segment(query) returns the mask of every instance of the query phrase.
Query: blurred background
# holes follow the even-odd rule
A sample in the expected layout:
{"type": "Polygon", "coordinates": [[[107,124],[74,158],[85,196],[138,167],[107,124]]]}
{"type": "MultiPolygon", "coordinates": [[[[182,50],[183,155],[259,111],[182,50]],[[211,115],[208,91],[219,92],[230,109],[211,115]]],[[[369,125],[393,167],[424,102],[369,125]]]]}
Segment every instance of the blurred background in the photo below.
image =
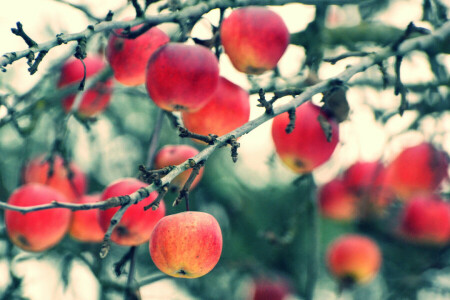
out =
{"type": "MultiPolygon", "coordinates": [[[[449,72],[450,58],[446,53],[431,56],[418,51],[404,57],[401,67],[402,82],[408,89],[409,108],[401,117],[398,113],[401,97],[394,95],[394,58],[385,61],[388,85],[383,90],[382,75],[378,68],[373,67],[351,79],[346,96],[351,109],[348,119],[340,124],[340,141],[330,160],[310,175],[300,176],[284,166],[276,154],[270,133],[271,120],[241,138],[238,163],[232,163],[229,146],[218,150],[207,161],[201,182],[191,193],[191,210],[209,212],[219,221],[224,239],[223,253],[217,266],[206,276],[193,280],[158,278],[160,273],[151,260],[146,243],[137,248],[135,279],[143,299],[249,299],[259,278],[264,278],[290,291],[284,299],[305,299],[311,284],[311,272],[318,272],[314,299],[450,299],[450,254],[447,242],[442,245],[421,245],[394,236],[396,217],[404,204],[398,202],[384,209],[383,216],[366,219],[359,216],[350,221],[334,220],[321,215],[311,200],[316,201],[317,190],[358,161],[378,161],[387,166],[404,148],[426,142],[450,154],[449,72]],[[371,283],[342,290],[326,269],[325,254],[328,246],[335,238],[347,233],[358,233],[374,238],[383,253],[382,270],[371,283]]],[[[275,70],[259,76],[248,76],[235,70],[224,53],[220,58],[220,74],[251,93],[251,120],[264,113],[264,108],[257,107],[258,89],[276,90],[288,87],[304,87],[312,73],[324,80],[341,72],[349,65],[357,64],[362,58],[351,57],[332,64],[311,58],[331,57],[350,51],[375,51],[397,40],[410,22],[431,30],[440,24],[438,1],[406,0],[365,1],[363,5],[327,6],[323,12],[318,51],[313,52],[311,38],[318,35],[310,25],[318,15],[315,6],[298,4],[270,7],[283,18],[291,34],[291,43],[275,70]],[[427,11],[428,3],[433,9],[427,11]]],[[[106,260],[98,259],[99,244],[85,244],[68,237],[49,251],[35,254],[22,251],[9,241],[2,221],[0,228],[0,299],[122,299],[127,280],[126,267],[122,275],[116,276],[112,267],[129,250],[114,244],[106,260]]],[[[150,101],[144,86],[130,88],[114,82],[113,97],[108,109],[87,126],[75,118],[70,118],[64,146],[68,155],[89,177],[88,194],[99,193],[112,181],[125,177],[138,177],[138,164],[145,164],[159,109],[150,101]]],[[[48,97],[55,88],[61,65],[74,52],[75,42],[51,49],[34,76],[29,75],[25,59],[16,62],[0,75],[0,95],[15,95],[22,101],[41,99],[31,112],[17,122],[1,123],[8,114],[6,107],[0,104],[0,201],[5,201],[21,183],[21,168],[33,157],[51,151],[64,115],[58,99],[48,97]]],[[[58,33],[76,33],[105,17],[109,9],[115,11],[114,20],[135,16],[134,8],[125,0],[69,1],[79,9],[61,1],[39,0],[17,0],[3,5],[0,14],[0,53],[25,49],[24,41],[9,30],[20,20],[26,33],[39,43],[50,40],[58,33]]],[[[189,144],[201,150],[204,146],[179,136],[169,119],[163,118],[158,148],[168,144],[189,144]]],[[[202,18],[192,30],[191,37],[211,39],[211,24],[218,25],[219,11],[213,10],[202,18]]],[[[108,34],[96,34],[88,43],[88,53],[103,53],[108,34]]],[[[169,214],[183,211],[184,207],[170,206],[177,194],[169,193],[165,198],[169,214]]],[[[447,175],[436,191],[445,201],[450,193],[447,175]]],[[[159,27],[172,36],[177,36],[178,27],[174,24],[164,24],[159,27]]],[[[147,15],[157,14],[163,0],[149,6],[147,15]]],[[[319,103],[323,95],[316,95],[312,101],[319,103]]]]}

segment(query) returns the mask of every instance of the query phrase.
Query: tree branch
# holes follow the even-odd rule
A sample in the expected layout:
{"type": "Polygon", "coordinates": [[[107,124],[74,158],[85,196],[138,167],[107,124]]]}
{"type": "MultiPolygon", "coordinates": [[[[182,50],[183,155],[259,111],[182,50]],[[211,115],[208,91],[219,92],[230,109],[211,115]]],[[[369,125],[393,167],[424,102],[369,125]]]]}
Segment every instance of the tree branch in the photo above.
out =
{"type": "Polygon", "coordinates": [[[204,14],[214,9],[223,9],[231,7],[240,7],[252,5],[282,5],[292,3],[300,3],[309,5],[326,4],[328,5],[333,4],[341,5],[362,3],[358,0],[303,0],[299,1],[289,0],[211,0],[206,2],[201,2],[192,6],[187,6],[179,11],[140,18],[129,21],[104,21],[93,25],[89,25],[86,29],[80,32],[71,34],[59,34],[52,40],[32,46],[28,49],[24,50],[6,53],[0,57],[0,67],[4,67],[18,60],[38,52],[47,51],[57,46],[82,39],[88,39],[97,33],[122,28],[130,28],[142,24],[147,24],[149,26],[155,26],[162,23],[172,22],[177,23],[180,19],[201,17],[204,14]]]}

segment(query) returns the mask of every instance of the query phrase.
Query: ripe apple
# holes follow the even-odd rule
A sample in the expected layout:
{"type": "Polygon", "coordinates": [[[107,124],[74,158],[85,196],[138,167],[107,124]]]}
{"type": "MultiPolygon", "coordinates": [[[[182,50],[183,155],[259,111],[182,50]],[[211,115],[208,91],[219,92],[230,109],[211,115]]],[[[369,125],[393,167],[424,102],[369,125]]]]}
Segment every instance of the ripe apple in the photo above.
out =
{"type": "MultiPolygon", "coordinates": [[[[153,192],[146,198],[136,204],[131,206],[127,209],[119,223],[116,226],[111,236],[111,240],[119,245],[134,246],[144,243],[149,239],[155,225],[165,214],[165,205],[163,200],[155,211],[151,209],[144,211],[144,207],[153,202],[157,197],[157,193],[153,192]]],[[[147,185],[139,180],[132,178],[123,178],[112,183],[102,192],[101,201],[113,197],[128,195],[147,185]]],[[[108,228],[113,215],[119,210],[119,206],[105,210],[99,211],[98,216],[100,225],[105,232],[108,228]]]]}
{"type": "Polygon", "coordinates": [[[351,192],[341,179],[336,178],[321,187],[318,193],[319,207],[322,214],[326,217],[337,220],[344,221],[351,221],[355,219],[358,215],[358,204],[359,200],[357,196],[351,192]]]}
{"type": "Polygon", "coordinates": [[[250,112],[249,96],[247,92],[239,86],[222,77],[220,77],[217,89],[206,105],[196,112],[183,112],[182,117],[184,125],[189,131],[203,135],[214,134],[221,136],[243,125],[249,120],[250,112]]]}
{"type": "Polygon", "coordinates": [[[261,7],[252,6],[236,9],[222,23],[220,32],[222,44],[234,67],[240,71],[249,74],[260,74],[275,67],[288,46],[290,37],[289,32],[282,18],[274,12],[266,8],[261,7]]]}
{"type": "Polygon", "coordinates": [[[379,161],[358,161],[352,165],[344,172],[343,179],[346,185],[351,189],[356,192],[364,192],[369,190],[375,185],[379,184],[380,176],[384,168],[383,164],[379,161]]]}
{"type": "Polygon", "coordinates": [[[409,199],[412,195],[420,193],[428,194],[436,190],[443,180],[449,176],[447,172],[449,161],[447,153],[438,150],[431,144],[425,142],[418,145],[404,149],[386,168],[386,172],[384,180],[385,185],[394,191],[398,198],[402,200],[409,199]]]}
{"type": "Polygon", "coordinates": [[[332,154],[339,140],[339,130],[338,125],[334,120],[329,118],[322,112],[319,107],[309,101],[299,106],[296,110],[296,114],[295,129],[289,135],[285,131],[286,127],[289,123],[288,113],[284,113],[277,116],[273,119],[272,130],[272,136],[277,153],[286,166],[297,173],[303,173],[310,172],[328,160],[332,154]],[[327,137],[319,121],[320,118],[327,120],[331,128],[331,139],[329,143],[327,137]]]}
{"type": "Polygon", "coordinates": [[[400,224],[400,232],[402,236],[414,242],[428,244],[447,244],[450,240],[450,207],[449,203],[443,201],[437,196],[428,195],[426,196],[416,196],[409,200],[403,209],[400,224]]]}
{"type": "MultiPolygon", "coordinates": [[[[9,210],[5,210],[5,220],[6,230],[11,241],[19,247],[27,251],[37,252],[46,250],[54,246],[63,238],[67,231],[71,220],[71,210],[60,208],[49,209],[31,212],[24,214],[20,212],[9,210]]],[[[8,204],[24,207],[40,205],[51,203],[52,201],[67,202],[65,196],[53,188],[43,185],[35,183],[30,183],[22,186],[15,190],[8,199],[8,204]]]]}
{"type": "MultiPolygon", "coordinates": [[[[95,86],[90,89],[85,91],[78,110],[77,112],[79,116],[86,117],[92,117],[97,115],[104,111],[108,105],[111,97],[112,89],[112,80],[110,78],[104,82],[98,82],[95,86]]],[[[84,68],[82,62],[74,57],[65,62],[62,68],[60,77],[57,86],[60,88],[73,84],[77,84],[82,80],[84,73],[84,68]]],[[[105,64],[102,58],[98,56],[88,56],[83,60],[86,66],[86,79],[104,70],[105,64]]],[[[62,105],[65,112],[69,112],[75,99],[76,95],[70,95],[62,100],[62,105]]]]}
{"type": "Polygon", "coordinates": [[[278,278],[274,279],[264,278],[258,278],[253,282],[252,289],[248,298],[250,300],[284,300],[289,296],[291,288],[287,282],[283,280],[278,278]]]}
{"type": "MultiPolygon", "coordinates": [[[[118,29],[115,34],[110,35],[106,49],[106,58],[114,72],[114,77],[121,83],[128,86],[136,86],[144,83],[145,79],[146,65],[151,55],[161,46],[169,42],[170,39],[163,31],[156,27],[152,27],[151,29],[134,39],[122,38],[116,34],[122,33],[123,29],[118,29]]],[[[136,26],[131,29],[136,31],[141,26],[136,26]]]]}
{"type": "Polygon", "coordinates": [[[344,284],[363,283],[368,283],[375,277],[380,267],[382,259],[380,251],[376,243],[371,239],[364,236],[352,234],[348,234],[340,237],[333,242],[327,249],[327,265],[331,274],[344,284]]]}
{"type": "Polygon", "coordinates": [[[354,195],[360,199],[359,203],[360,213],[361,216],[371,215],[371,216],[383,214],[386,210],[387,207],[394,199],[392,191],[384,185],[384,177],[385,169],[383,165],[380,161],[373,161],[369,162],[365,161],[358,161],[348,168],[343,175],[343,182],[354,195]]]}
{"type": "Polygon", "coordinates": [[[152,260],[161,271],[173,277],[196,278],[204,275],[212,270],[219,260],[222,249],[222,235],[220,227],[216,219],[208,213],[188,211],[163,217],[155,227],[150,239],[149,248],[152,260]]]}
{"type": "Polygon", "coordinates": [[[49,162],[45,159],[45,155],[40,155],[29,162],[25,167],[23,171],[23,179],[24,183],[38,183],[50,186],[65,195],[68,201],[74,202],[85,193],[86,189],[87,181],[85,174],[80,169],[77,165],[72,162],[69,164],[69,168],[74,175],[70,181],[68,172],[64,165],[63,159],[57,155],[54,156],[53,167],[53,174],[48,178],[48,174],[50,166],[49,162]]]}
{"type": "Polygon", "coordinates": [[[174,111],[185,111],[192,112],[198,110],[207,103],[217,87],[219,79],[219,68],[217,59],[211,51],[203,46],[195,45],[187,45],[179,43],[168,43],[155,51],[148,61],[146,76],[146,87],[150,97],[156,105],[165,110],[174,111]]]}
{"type": "MultiPolygon", "coordinates": [[[[98,215],[99,209],[91,209],[89,210],[84,210],[74,211],[72,215],[72,219],[69,230],[70,235],[74,238],[80,241],[85,242],[92,242],[97,243],[102,241],[104,237],[105,232],[100,225],[98,219],[98,215]]],[[[83,204],[95,203],[101,200],[101,194],[96,194],[94,195],[84,195],[79,199],[78,203],[83,204]]]]}
{"type": "MultiPolygon", "coordinates": [[[[156,169],[160,169],[167,166],[176,165],[180,164],[198,154],[200,152],[195,148],[188,145],[166,145],[158,151],[155,157],[154,165],[156,169]]],[[[192,173],[192,169],[188,169],[174,178],[170,185],[178,188],[182,188],[188,179],[191,173],[192,173]]],[[[201,168],[198,174],[191,185],[191,189],[195,187],[199,182],[203,174],[203,168],[201,168]]]]}

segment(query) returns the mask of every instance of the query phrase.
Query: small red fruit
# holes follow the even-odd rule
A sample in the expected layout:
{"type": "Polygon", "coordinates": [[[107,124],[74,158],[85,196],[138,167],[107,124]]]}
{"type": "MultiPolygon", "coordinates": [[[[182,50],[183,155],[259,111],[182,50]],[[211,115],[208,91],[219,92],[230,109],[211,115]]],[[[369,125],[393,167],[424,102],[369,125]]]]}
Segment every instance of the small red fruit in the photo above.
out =
{"type": "MultiPolygon", "coordinates": [[[[92,242],[97,243],[102,241],[106,232],[101,228],[101,227],[98,221],[98,215],[99,209],[91,209],[89,210],[84,210],[74,211],[72,217],[72,221],[69,230],[70,235],[74,238],[80,241],[85,242],[92,242]]],[[[100,201],[101,195],[97,194],[95,195],[85,195],[79,199],[78,203],[82,204],[86,204],[93,203],[100,201]]]]}
{"type": "Polygon", "coordinates": [[[356,192],[367,192],[373,187],[380,183],[380,176],[384,169],[383,164],[379,161],[373,161],[369,162],[363,161],[358,161],[348,168],[343,175],[343,179],[346,185],[352,190],[356,192]]]}
{"type": "MultiPolygon", "coordinates": [[[[191,158],[198,154],[200,152],[195,148],[188,145],[166,145],[158,151],[155,157],[154,165],[156,169],[160,169],[169,166],[174,165],[178,165],[191,158]]],[[[192,169],[188,169],[174,178],[170,184],[178,188],[182,188],[188,179],[191,173],[192,173],[192,169]]],[[[198,174],[191,185],[191,189],[195,187],[199,182],[203,174],[203,168],[201,168],[198,174]]]]}
{"type": "Polygon", "coordinates": [[[220,227],[216,219],[211,215],[206,213],[187,211],[162,218],[155,227],[150,239],[149,250],[153,261],[158,268],[163,272],[173,277],[196,278],[204,275],[211,271],[219,261],[222,249],[222,235],[220,227]]]}
{"type": "Polygon", "coordinates": [[[431,144],[425,142],[416,146],[405,148],[386,168],[386,172],[384,182],[387,187],[394,191],[399,198],[405,200],[416,194],[421,193],[425,194],[432,193],[441,183],[445,178],[449,178],[447,173],[449,161],[447,153],[438,150],[431,144]]]}
{"type": "MultiPolygon", "coordinates": [[[[132,246],[140,245],[149,239],[155,225],[165,214],[165,205],[163,200],[155,211],[151,209],[144,211],[144,207],[153,202],[157,197],[157,193],[153,192],[146,198],[136,204],[132,205],[128,208],[115,228],[111,236],[111,240],[119,245],[132,246]]],[[[101,200],[105,200],[109,198],[128,195],[147,185],[139,180],[132,178],[123,178],[109,185],[102,194],[101,200]]],[[[119,210],[119,206],[105,210],[100,210],[98,215],[100,225],[105,232],[110,225],[110,222],[115,213],[119,210]]]]}
{"type": "MultiPolygon", "coordinates": [[[[49,209],[31,212],[24,214],[20,212],[9,210],[5,210],[5,218],[6,230],[11,241],[19,247],[27,251],[37,252],[46,250],[54,246],[63,238],[67,231],[70,223],[71,215],[71,211],[67,209],[57,208],[49,209]]],[[[13,192],[8,200],[8,204],[25,207],[48,204],[53,201],[62,202],[68,202],[64,195],[52,188],[44,185],[34,183],[30,183],[20,187],[13,192]]]]}
{"type": "Polygon", "coordinates": [[[247,298],[250,300],[282,300],[286,299],[289,295],[291,289],[288,283],[283,280],[279,279],[260,278],[254,281],[253,286],[250,297],[247,298]]]}
{"type": "MultiPolygon", "coordinates": [[[[108,105],[111,97],[112,89],[112,80],[110,79],[104,82],[100,82],[90,89],[85,91],[78,110],[77,112],[80,116],[87,117],[92,117],[97,115],[104,111],[108,105]]],[[[81,61],[72,57],[63,65],[57,86],[60,88],[73,84],[77,84],[82,80],[84,73],[84,68],[81,61]]],[[[90,57],[86,57],[83,61],[86,66],[86,79],[104,70],[105,64],[102,58],[97,56],[92,56],[90,57]]],[[[62,105],[65,112],[69,112],[75,99],[76,95],[70,95],[62,100],[62,105]]]]}
{"type": "Polygon", "coordinates": [[[344,284],[359,283],[366,283],[371,281],[376,275],[380,267],[382,259],[380,251],[376,243],[372,240],[366,237],[358,235],[344,235],[333,242],[329,247],[327,251],[327,265],[332,275],[334,276],[344,284]]]}
{"type": "Polygon", "coordinates": [[[146,77],[146,87],[150,97],[156,105],[165,110],[174,111],[184,111],[193,112],[203,107],[210,99],[217,87],[219,79],[219,68],[217,59],[212,52],[203,46],[195,45],[186,45],[178,43],[169,43],[156,50],[148,61],[146,77]]]}
{"type": "Polygon", "coordinates": [[[223,21],[220,32],[222,44],[234,67],[240,71],[249,74],[260,74],[275,67],[288,46],[290,37],[289,32],[282,18],[274,12],[264,7],[245,7],[236,9],[223,21]]]}
{"type": "Polygon", "coordinates": [[[218,87],[208,103],[198,111],[190,113],[186,112],[181,113],[184,125],[189,131],[203,135],[214,134],[221,136],[243,125],[249,120],[250,112],[249,95],[245,90],[224,78],[220,76],[218,87]]]}
{"type": "Polygon", "coordinates": [[[401,218],[400,227],[401,234],[408,239],[417,243],[432,244],[444,244],[450,242],[450,205],[438,197],[436,196],[416,196],[409,200],[405,207],[403,209],[403,213],[401,218]]]}
{"type": "Polygon", "coordinates": [[[23,177],[24,183],[38,183],[50,186],[65,195],[70,202],[74,202],[85,193],[86,189],[87,181],[85,174],[81,171],[77,165],[72,162],[68,165],[73,175],[73,177],[69,180],[69,173],[64,165],[63,159],[55,154],[53,164],[53,171],[51,176],[49,176],[50,163],[46,160],[44,155],[41,155],[30,161],[25,167],[23,173],[23,177]]]}
{"type": "Polygon", "coordinates": [[[295,128],[292,133],[287,134],[285,130],[289,122],[288,113],[284,113],[277,116],[273,119],[272,130],[272,137],[275,144],[276,152],[287,167],[297,173],[303,173],[310,172],[328,160],[332,154],[339,140],[339,131],[338,124],[333,120],[329,118],[322,112],[319,107],[309,101],[299,106],[296,110],[296,115],[295,128]],[[331,128],[331,140],[327,142],[327,137],[319,120],[320,118],[329,124],[331,128]]]}
{"type": "Polygon", "coordinates": [[[320,212],[326,217],[337,220],[344,221],[350,221],[355,219],[358,215],[358,199],[347,187],[342,180],[338,179],[333,179],[333,180],[324,185],[319,191],[318,196],[320,212]]]}
{"type": "MultiPolygon", "coordinates": [[[[134,86],[142,84],[145,82],[146,65],[151,55],[161,46],[169,42],[170,38],[162,31],[156,27],[152,27],[151,29],[134,39],[121,38],[121,37],[117,35],[123,33],[122,29],[117,30],[115,34],[111,34],[106,48],[106,58],[114,72],[114,77],[121,83],[128,86],[134,86]]],[[[141,26],[136,26],[131,29],[136,31],[141,26]]]]}

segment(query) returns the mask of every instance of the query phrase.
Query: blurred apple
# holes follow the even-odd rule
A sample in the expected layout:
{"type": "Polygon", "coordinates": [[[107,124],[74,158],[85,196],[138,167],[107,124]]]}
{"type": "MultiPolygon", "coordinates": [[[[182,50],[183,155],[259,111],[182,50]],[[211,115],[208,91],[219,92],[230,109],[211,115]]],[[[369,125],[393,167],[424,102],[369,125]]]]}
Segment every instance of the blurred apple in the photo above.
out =
{"type": "MultiPolygon", "coordinates": [[[[132,246],[139,245],[149,240],[151,234],[156,224],[165,214],[165,206],[164,201],[161,201],[159,207],[155,210],[149,209],[145,211],[143,208],[153,202],[157,197],[157,192],[153,192],[146,198],[128,208],[115,228],[111,236],[111,240],[119,245],[132,246]]],[[[148,185],[134,178],[124,178],[111,183],[103,192],[100,200],[105,200],[109,198],[114,197],[129,195],[148,185]]],[[[105,232],[110,225],[111,220],[114,215],[119,209],[119,206],[105,210],[100,210],[98,216],[100,225],[105,232]]]]}
{"type": "MultiPolygon", "coordinates": [[[[106,232],[101,228],[99,223],[98,218],[99,209],[91,209],[89,210],[84,210],[74,211],[72,215],[72,219],[71,224],[69,230],[70,235],[74,238],[80,241],[85,242],[92,242],[97,243],[102,241],[106,232]]],[[[79,199],[78,203],[82,204],[86,204],[98,202],[101,198],[101,194],[96,194],[94,195],[85,195],[79,199]]]]}
{"type": "MultiPolygon", "coordinates": [[[[99,82],[92,88],[84,91],[80,105],[77,114],[82,117],[92,117],[97,115],[104,111],[108,105],[112,94],[112,80],[109,79],[104,82],[99,82]]],[[[73,84],[79,84],[83,78],[84,74],[84,69],[83,64],[79,59],[71,58],[65,62],[61,70],[61,74],[57,86],[60,88],[73,84]]],[[[105,64],[102,58],[98,56],[89,56],[82,60],[86,67],[86,79],[101,72],[104,68],[105,64]]],[[[68,96],[62,100],[62,105],[65,112],[69,112],[74,102],[76,94],[68,96]]]]}
{"type": "Polygon", "coordinates": [[[349,234],[340,237],[333,242],[327,249],[327,266],[332,275],[338,279],[341,284],[368,283],[376,276],[380,268],[382,259],[380,251],[376,243],[371,239],[364,236],[349,234]]]}
{"type": "MultiPolygon", "coordinates": [[[[67,209],[59,208],[48,209],[31,212],[25,214],[11,210],[6,210],[4,215],[5,219],[6,230],[11,241],[16,245],[24,250],[28,251],[37,252],[46,250],[57,244],[64,236],[68,230],[71,218],[71,211],[67,209]]],[[[53,201],[62,202],[67,202],[66,196],[51,187],[35,183],[30,183],[22,186],[15,190],[8,199],[8,204],[24,207],[34,206],[48,204],[53,201]]]]}
{"type": "Polygon", "coordinates": [[[69,173],[64,165],[64,161],[60,156],[56,155],[53,158],[53,167],[51,176],[49,176],[50,163],[46,160],[45,155],[41,155],[28,162],[23,171],[23,177],[24,183],[39,183],[50,186],[65,195],[68,201],[73,202],[77,202],[78,198],[85,194],[86,188],[87,180],[85,175],[76,164],[72,162],[68,164],[68,168],[73,174],[72,178],[69,178],[69,173]]]}

